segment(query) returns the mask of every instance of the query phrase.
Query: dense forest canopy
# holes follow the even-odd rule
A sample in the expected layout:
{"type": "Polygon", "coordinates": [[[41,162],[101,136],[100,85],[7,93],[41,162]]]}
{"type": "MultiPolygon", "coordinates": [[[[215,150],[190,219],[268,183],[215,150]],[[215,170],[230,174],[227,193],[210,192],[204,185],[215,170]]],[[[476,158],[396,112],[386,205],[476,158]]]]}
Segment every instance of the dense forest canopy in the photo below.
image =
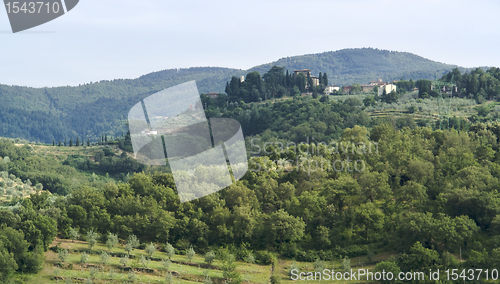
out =
{"type": "MultiPolygon", "coordinates": [[[[241,181],[219,192],[191,202],[179,203],[172,175],[168,173],[136,173],[125,182],[83,185],[73,189],[69,195],[34,194],[28,199],[12,201],[13,207],[5,209],[1,216],[11,216],[8,222],[4,222],[0,235],[7,238],[14,233],[25,245],[17,253],[12,246],[4,246],[4,251],[13,253],[12,269],[23,271],[24,258],[30,257],[30,247],[43,250],[57,234],[62,237],[69,237],[70,229],[78,228],[84,234],[93,229],[103,236],[111,232],[123,239],[134,233],[142,242],[172,243],[178,249],[192,245],[198,251],[206,251],[217,246],[231,246],[241,259],[250,251],[271,251],[286,257],[309,261],[317,259],[329,260],[341,257],[363,255],[371,251],[390,251],[398,256],[389,261],[401,270],[459,267],[460,263],[452,258],[460,249],[468,267],[493,268],[498,262],[500,199],[496,191],[500,176],[500,166],[498,156],[500,124],[479,124],[471,126],[469,132],[445,131],[419,127],[396,130],[389,124],[379,124],[369,131],[363,126],[354,126],[343,130],[339,138],[342,143],[377,143],[377,150],[370,153],[356,150],[320,151],[303,154],[268,148],[269,155],[251,158],[251,164],[268,170],[249,171],[241,181]],[[297,164],[297,169],[284,169],[279,160],[296,160],[306,164],[310,162],[360,160],[367,166],[362,170],[332,170],[325,167],[314,170],[297,164]],[[28,230],[40,230],[37,235],[28,230]],[[26,226],[31,221],[35,226],[26,226]]],[[[9,172],[16,172],[17,166],[35,155],[29,148],[5,145],[3,154],[11,155],[5,166],[9,172]]]]}

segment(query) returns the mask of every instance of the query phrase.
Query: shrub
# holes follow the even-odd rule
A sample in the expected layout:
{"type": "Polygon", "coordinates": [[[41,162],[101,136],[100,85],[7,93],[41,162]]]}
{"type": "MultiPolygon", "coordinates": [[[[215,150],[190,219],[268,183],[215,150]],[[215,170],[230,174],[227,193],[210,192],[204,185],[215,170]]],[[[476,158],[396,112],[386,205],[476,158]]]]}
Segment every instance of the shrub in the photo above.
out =
{"type": "Polygon", "coordinates": [[[82,251],[80,259],[80,263],[84,264],[87,263],[89,256],[87,253],[83,252],[82,251]]]}
{"type": "Polygon", "coordinates": [[[281,282],[280,276],[276,274],[273,274],[270,278],[270,284],[280,284],[281,282]]]}
{"type": "Polygon", "coordinates": [[[323,260],[322,262],[319,258],[315,260],[314,265],[315,272],[322,272],[324,270],[325,266],[323,260]]]}
{"type": "Polygon", "coordinates": [[[300,270],[298,264],[297,265],[296,261],[293,261],[288,271],[288,276],[292,277],[290,276],[292,276],[292,272],[293,270],[297,270],[297,273],[300,273],[300,270]]]}
{"type": "Polygon", "coordinates": [[[245,258],[245,261],[248,263],[254,264],[255,262],[255,258],[254,256],[250,251],[245,258]]]}
{"type": "Polygon", "coordinates": [[[271,252],[265,251],[257,251],[255,254],[255,259],[257,263],[263,265],[267,265],[271,264],[276,257],[271,252]]]}
{"type": "Polygon", "coordinates": [[[215,258],[215,253],[212,251],[210,251],[205,254],[205,262],[209,264],[211,264],[215,258]]]}
{"type": "Polygon", "coordinates": [[[205,276],[207,277],[204,277],[203,284],[213,284],[213,282],[209,276],[205,276]]]}
{"type": "Polygon", "coordinates": [[[350,259],[346,257],[347,258],[344,258],[342,262],[341,269],[345,272],[346,272],[350,271],[351,267],[350,263],[350,259]]]}

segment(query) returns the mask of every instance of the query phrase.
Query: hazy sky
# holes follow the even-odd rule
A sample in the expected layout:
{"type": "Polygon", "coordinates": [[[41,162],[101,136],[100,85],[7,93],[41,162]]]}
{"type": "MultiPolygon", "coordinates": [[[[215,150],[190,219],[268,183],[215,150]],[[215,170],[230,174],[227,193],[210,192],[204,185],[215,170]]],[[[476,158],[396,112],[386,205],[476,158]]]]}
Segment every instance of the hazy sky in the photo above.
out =
{"type": "Polygon", "coordinates": [[[500,31],[498,19],[500,1],[380,0],[358,0],[340,1],[312,0],[266,1],[166,0],[82,0],[73,10],[56,20],[24,32],[12,34],[5,9],[0,9],[0,84],[32,86],[48,86],[71,85],[106,79],[133,78],[158,70],[199,66],[216,66],[246,69],[284,57],[350,48],[365,47],[411,52],[436,61],[468,67],[483,66],[500,66],[500,31]]]}

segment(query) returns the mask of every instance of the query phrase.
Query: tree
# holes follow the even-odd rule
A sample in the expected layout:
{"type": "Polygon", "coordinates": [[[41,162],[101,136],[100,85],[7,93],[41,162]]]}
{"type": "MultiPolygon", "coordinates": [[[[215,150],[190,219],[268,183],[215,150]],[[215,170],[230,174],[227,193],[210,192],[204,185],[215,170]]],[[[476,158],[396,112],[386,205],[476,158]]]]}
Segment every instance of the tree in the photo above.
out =
{"type": "Polygon", "coordinates": [[[106,265],[109,261],[110,257],[107,253],[103,251],[100,256],[100,261],[102,265],[106,265]]]}
{"type": "Polygon", "coordinates": [[[328,86],[328,78],[327,73],[325,73],[323,74],[323,78],[322,82],[324,86],[328,86]]]}
{"type": "Polygon", "coordinates": [[[130,249],[131,250],[127,252],[129,252],[136,248],[140,245],[140,243],[137,237],[133,234],[129,236],[127,240],[126,249],[127,251],[127,245],[129,250],[130,249]]]}
{"type": "Polygon", "coordinates": [[[69,253],[67,249],[62,249],[58,252],[58,256],[60,260],[64,263],[66,262],[66,261],[69,257],[69,253]]]}
{"type": "Polygon", "coordinates": [[[301,93],[305,92],[305,88],[307,83],[307,79],[305,75],[303,73],[299,73],[296,77],[295,84],[299,89],[301,93]]]}
{"type": "MultiPolygon", "coordinates": [[[[398,265],[393,261],[391,259],[387,261],[382,261],[376,264],[374,271],[375,272],[381,273],[385,272],[386,273],[390,272],[394,275],[396,276],[397,275],[400,273],[400,269],[398,265]]],[[[393,281],[387,281],[387,279],[385,282],[383,281],[380,282],[386,284],[393,283],[395,282],[393,281]]]]}
{"type": "Polygon", "coordinates": [[[165,280],[167,284],[173,284],[173,276],[171,272],[168,272],[165,277],[165,280]]]}
{"type": "Polygon", "coordinates": [[[127,263],[129,256],[127,255],[123,255],[120,259],[119,261],[121,265],[123,265],[125,267],[127,263]]]}
{"type": "Polygon", "coordinates": [[[125,246],[124,250],[126,251],[129,256],[130,252],[132,252],[134,248],[133,247],[131,243],[127,243],[125,246]]]}
{"type": "Polygon", "coordinates": [[[307,87],[308,91],[311,91],[314,85],[312,78],[310,75],[309,71],[307,74],[306,81],[307,79],[306,83],[307,81],[307,87]]]}
{"type": "Polygon", "coordinates": [[[149,259],[148,259],[142,255],[141,255],[139,259],[138,259],[141,266],[146,267],[147,267],[149,263],[149,259]]]}
{"type": "Polygon", "coordinates": [[[353,83],[351,87],[351,94],[356,94],[361,92],[362,90],[361,85],[358,83],[353,83]]]}
{"type": "Polygon", "coordinates": [[[167,242],[165,247],[165,251],[169,259],[170,259],[174,256],[175,252],[175,250],[173,246],[169,243],[167,242]]]}
{"type": "Polygon", "coordinates": [[[145,249],[145,251],[150,259],[151,259],[152,256],[156,250],[156,246],[151,242],[145,249]]]}
{"type": "Polygon", "coordinates": [[[163,259],[161,263],[161,267],[166,271],[170,268],[171,264],[171,263],[170,259],[163,259]]]}
{"type": "Polygon", "coordinates": [[[77,137],[76,144],[77,148],[78,147],[80,146],[80,142],[79,137],[77,137]]]}
{"type": "Polygon", "coordinates": [[[350,264],[351,262],[349,258],[347,257],[345,257],[342,262],[341,269],[345,272],[347,272],[351,270],[351,264],[350,264]]]}
{"type": "MultiPolygon", "coordinates": [[[[80,235],[79,230],[78,228],[74,228],[70,227],[69,231],[70,239],[71,237],[73,244],[74,242],[74,241],[79,239],[80,235]]],[[[37,187],[39,186],[37,185],[41,185],[41,184],[37,184],[36,188],[37,187]]]]}
{"type": "Polygon", "coordinates": [[[114,247],[118,244],[118,238],[116,234],[109,233],[107,238],[106,245],[110,251],[114,247]]]}
{"type": "Polygon", "coordinates": [[[191,262],[194,256],[195,256],[195,252],[193,248],[194,247],[191,247],[187,250],[186,255],[186,256],[189,262],[191,262]]]}
{"type": "Polygon", "coordinates": [[[393,90],[388,94],[385,93],[385,88],[384,91],[381,97],[381,99],[382,101],[390,104],[391,103],[395,103],[397,102],[399,98],[399,94],[393,90]]]}
{"type": "Polygon", "coordinates": [[[2,241],[0,241],[0,283],[9,283],[9,279],[11,278],[18,266],[15,260],[14,255],[13,253],[9,253],[9,252],[4,246],[2,241]]]}
{"type": "Polygon", "coordinates": [[[421,96],[425,93],[429,94],[431,91],[432,81],[423,79],[416,81],[416,85],[419,89],[419,97],[423,97],[421,96]]]}
{"type": "Polygon", "coordinates": [[[280,209],[280,210],[267,216],[264,225],[265,230],[267,235],[269,239],[272,243],[279,243],[281,249],[283,242],[295,242],[301,239],[304,233],[305,225],[304,221],[299,217],[295,217],[288,214],[284,209],[280,209]]]}
{"type": "Polygon", "coordinates": [[[215,258],[215,253],[212,251],[210,251],[205,254],[205,262],[209,264],[211,264],[215,258]]]}
{"type": "Polygon", "coordinates": [[[83,264],[87,263],[88,259],[89,259],[89,255],[87,253],[83,252],[82,251],[80,258],[80,263],[83,264]]]}
{"type": "Polygon", "coordinates": [[[236,270],[237,264],[236,264],[234,255],[230,254],[226,254],[223,258],[221,268],[223,272],[223,276],[225,280],[229,283],[236,284],[240,284],[242,281],[240,273],[236,270]]]}
{"type": "Polygon", "coordinates": [[[90,229],[87,234],[87,241],[89,248],[89,250],[92,250],[93,246],[96,244],[98,237],[99,239],[99,234],[93,231],[95,230],[91,229],[90,229]]]}
{"type": "Polygon", "coordinates": [[[72,147],[73,146],[73,142],[71,138],[69,144],[69,147],[72,147]]]}

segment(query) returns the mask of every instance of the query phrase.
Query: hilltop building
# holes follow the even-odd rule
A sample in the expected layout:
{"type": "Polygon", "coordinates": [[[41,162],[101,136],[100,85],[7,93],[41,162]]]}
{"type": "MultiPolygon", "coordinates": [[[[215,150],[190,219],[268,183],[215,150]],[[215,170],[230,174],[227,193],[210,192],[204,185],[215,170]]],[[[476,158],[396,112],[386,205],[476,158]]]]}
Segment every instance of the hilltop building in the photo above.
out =
{"type": "Polygon", "coordinates": [[[208,93],[206,94],[209,98],[214,99],[218,98],[219,96],[219,94],[214,92],[210,92],[212,93],[208,93]]]}
{"type": "Polygon", "coordinates": [[[319,78],[315,76],[310,76],[311,70],[307,69],[303,69],[301,70],[294,70],[294,73],[296,76],[301,73],[307,78],[309,75],[313,82],[313,86],[315,86],[319,85],[319,78]]]}

